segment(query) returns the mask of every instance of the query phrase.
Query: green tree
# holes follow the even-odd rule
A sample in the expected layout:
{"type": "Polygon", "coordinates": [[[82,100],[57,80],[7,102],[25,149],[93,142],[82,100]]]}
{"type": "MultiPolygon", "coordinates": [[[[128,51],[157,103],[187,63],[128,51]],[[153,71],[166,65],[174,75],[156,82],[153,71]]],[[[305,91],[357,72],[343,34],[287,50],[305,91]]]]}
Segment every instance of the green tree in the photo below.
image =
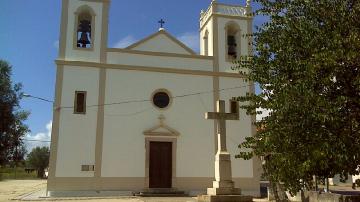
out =
{"type": "Polygon", "coordinates": [[[44,170],[48,167],[49,163],[49,158],[50,152],[48,147],[36,147],[28,154],[27,161],[27,165],[28,165],[37,170],[37,174],[38,178],[43,178],[44,176],[44,170]]]}
{"type": "Polygon", "coordinates": [[[19,83],[13,84],[11,80],[11,73],[12,67],[6,62],[0,59],[0,165],[4,165],[12,161],[17,162],[24,159],[25,151],[24,146],[22,138],[25,134],[29,132],[28,127],[23,123],[28,117],[29,113],[20,109],[19,102],[22,96],[21,90],[23,86],[19,83]]]}
{"type": "Polygon", "coordinates": [[[352,0],[254,0],[260,4],[260,8],[255,14],[266,16],[269,20],[252,35],[254,43],[254,56],[240,61],[238,65],[240,69],[249,68],[248,79],[258,83],[263,90],[262,94],[256,95],[249,94],[238,99],[245,102],[242,107],[250,114],[256,114],[257,107],[272,111],[269,116],[256,123],[257,127],[261,128],[254,137],[247,138],[245,142],[240,145],[241,151],[237,157],[249,159],[255,156],[263,156],[266,161],[263,167],[265,176],[273,182],[282,182],[285,188],[293,194],[300,190],[307,189],[312,189],[314,185],[313,176],[317,176],[322,179],[332,177],[336,174],[340,174],[343,180],[349,175],[358,174],[357,168],[360,163],[360,22],[360,1],[352,0]]]}

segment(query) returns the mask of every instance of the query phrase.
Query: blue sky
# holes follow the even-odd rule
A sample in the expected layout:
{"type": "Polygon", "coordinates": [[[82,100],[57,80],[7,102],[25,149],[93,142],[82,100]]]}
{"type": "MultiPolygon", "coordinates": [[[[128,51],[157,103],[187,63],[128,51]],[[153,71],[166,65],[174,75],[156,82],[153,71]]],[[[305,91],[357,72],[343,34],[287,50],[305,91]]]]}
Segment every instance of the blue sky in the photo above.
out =
{"type": "MultiPolygon", "coordinates": [[[[54,61],[58,53],[58,43],[60,24],[61,0],[0,0],[0,6],[1,10],[0,15],[0,58],[9,62],[13,67],[13,81],[20,82],[24,85],[24,92],[36,96],[52,100],[54,96],[55,74],[55,65],[54,61]]],[[[171,34],[181,40],[191,48],[198,52],[198,44],[199,14],[201,9],[206,9],[212,0],[183,0],[179,1],[159,0],[112,0],[109,21],[109,47],[124,47],[157,31],[159,27],[158,20],[162,18],[166,21],[165,28],[171,34]]],[[[28,98],[24,98],[21,104],[22,108],[31,112],[30,118],[26,121],[32,131],[30,137],[36,139],[50,139],[50,135],[52,115],[52,104],[28,98]]],[[[245,0],[219,0],[219,2],[245,5],[245,0]]],[[[253,25],[259,25],[263,22],[263,18],[256,18],[253,25]]],[[[30,147],[35,146],[34,142],[30,147]]]]}

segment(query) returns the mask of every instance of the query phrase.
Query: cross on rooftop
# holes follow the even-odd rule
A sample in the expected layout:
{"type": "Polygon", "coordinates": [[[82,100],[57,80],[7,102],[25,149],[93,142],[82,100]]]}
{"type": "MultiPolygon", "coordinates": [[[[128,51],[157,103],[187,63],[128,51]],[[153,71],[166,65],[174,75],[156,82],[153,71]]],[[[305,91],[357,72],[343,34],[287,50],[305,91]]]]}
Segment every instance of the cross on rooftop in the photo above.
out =
{"type": "Polygon", "coordinates": [[[165,22],[162,18],[161,20],[157,22],[160,24],[160,28],[163,28],[163,26],[165,23],[165,22]]]}

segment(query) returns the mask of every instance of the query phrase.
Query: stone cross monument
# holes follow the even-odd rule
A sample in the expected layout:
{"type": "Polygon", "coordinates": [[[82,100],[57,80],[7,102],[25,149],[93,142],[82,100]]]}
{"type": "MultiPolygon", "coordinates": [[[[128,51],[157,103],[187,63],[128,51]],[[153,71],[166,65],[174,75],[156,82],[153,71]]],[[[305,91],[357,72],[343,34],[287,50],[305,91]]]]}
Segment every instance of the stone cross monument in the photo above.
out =
{"type": "Polygon", "coordinates": [[[239,188],[235,188],[234,183],[232,180],[231,162],[231,158],[230,154],[227,150],[226,143],[226,120],[239,120],[239,103],[235,100],[230,100],[230,113],[225,113],[225,101],[219,100],[217,103],[217,112],[209,112],[205,114],[205,119],[211,119],[216,120],[217,124],[217,142],[218,148],[215,157],[215,181],[213,181],[213,187],[207,189],[207,195],[198,195],[198,202],[252,202],[253,197],[241,195],[241,191],[239,188]]]}
{"type": "Polygon", "coordinates": [[[226,141],[226,120],[239,120],[239,107],[238,102],[234,100],[230,100],[230,113],[225,113],[225,101],[219,100],[217,103],[217,112],[209,112],[205,114],[205,119],[215,119],[217,122],[217,140],[218,148],[217,152],[215,156],[215,180],[213,183],[213,188],[208,188],[207,193],[209,195],[241,195],[241,190],[234,187],[234,182],[232,181],[231,160],[230,154],[227,152],[226,141]]]}

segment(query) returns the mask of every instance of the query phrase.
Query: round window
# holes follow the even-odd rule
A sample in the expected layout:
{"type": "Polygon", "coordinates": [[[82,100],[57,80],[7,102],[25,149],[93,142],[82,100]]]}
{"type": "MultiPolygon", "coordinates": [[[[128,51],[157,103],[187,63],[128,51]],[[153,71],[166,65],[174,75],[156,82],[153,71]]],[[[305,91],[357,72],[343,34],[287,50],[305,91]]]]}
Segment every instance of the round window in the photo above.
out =
{"type": "Polygon", "coordinates": [[[159,91],[155,93],[154,94],[152,100],[154,105],[159,108],[162,109],[167,108],[169,106],[170,102],[170,97],[168,93],[164,91],[159,91]]]}

